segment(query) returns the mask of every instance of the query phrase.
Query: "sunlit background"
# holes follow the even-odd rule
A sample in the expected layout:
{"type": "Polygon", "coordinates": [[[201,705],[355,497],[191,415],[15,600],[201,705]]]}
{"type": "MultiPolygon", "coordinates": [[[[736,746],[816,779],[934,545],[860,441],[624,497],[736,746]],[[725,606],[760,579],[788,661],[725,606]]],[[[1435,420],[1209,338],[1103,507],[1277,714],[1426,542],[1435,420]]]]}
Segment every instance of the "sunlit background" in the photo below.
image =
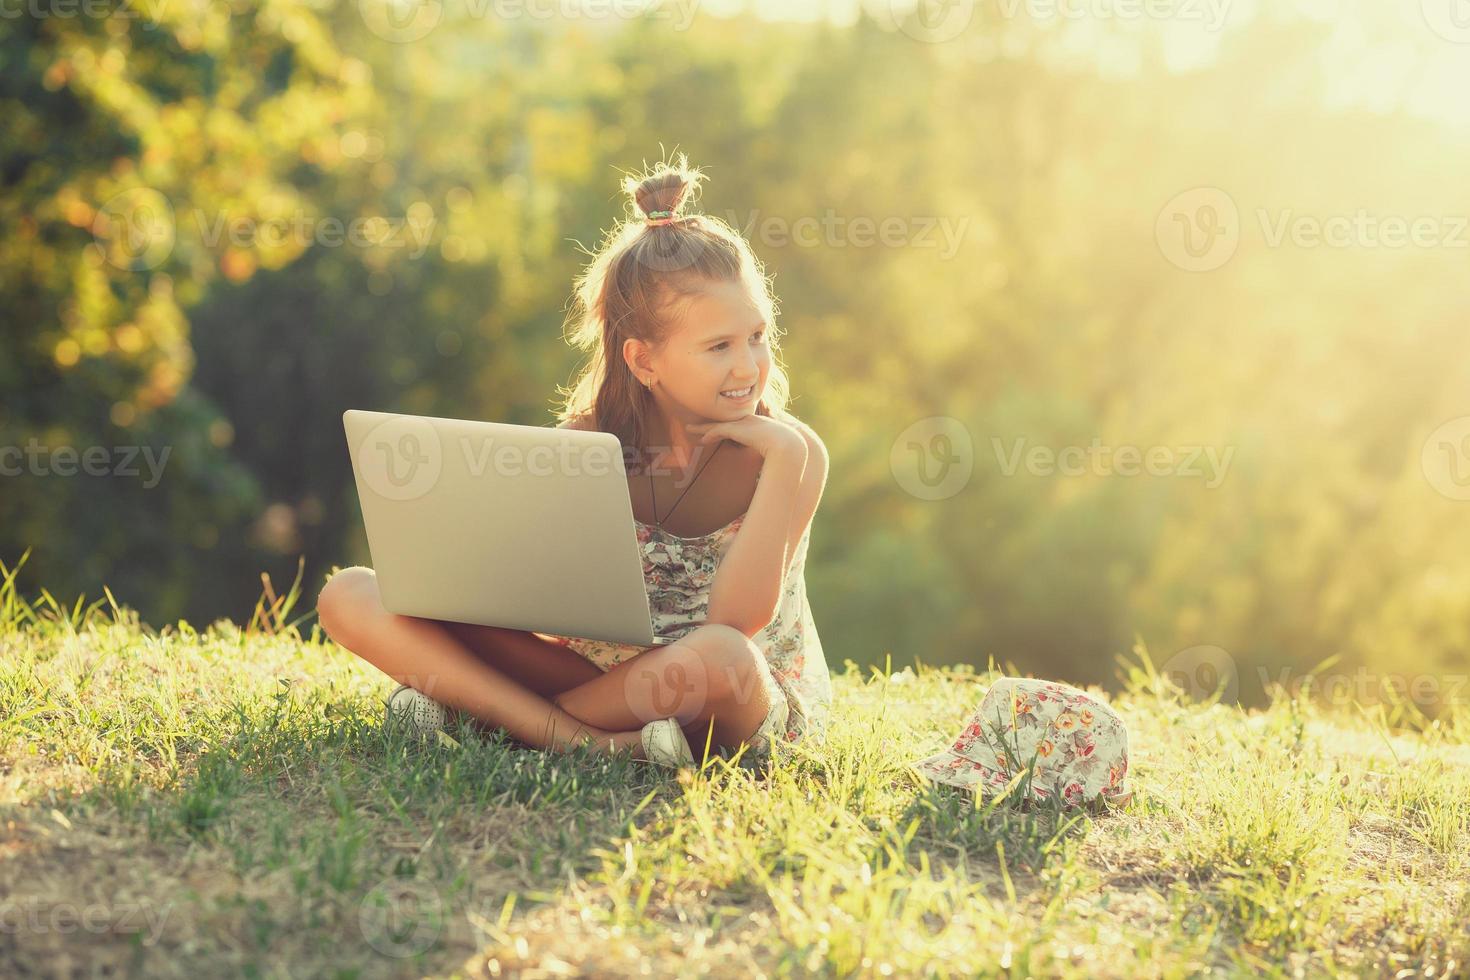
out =
{"type": "Polygon", "coordinates": [[[573,276],[623,208],[618,177],[679,149],[709,175],[699,208],[741,228],[773,275],[796,412],[825,438],[833,468],[812,535],[807,588],[831,666],[1005,661],[1028,673],[1106,685],[1135,644],[1201,685],[1228,667],[1241,702],[1328,660],[1370,700],[1385,677],[1419,682],[1425,708],[1470,689],[1470,181],[1470,6],[1459,0],[1252,3],[1226,0],[990,0],[980,3],[577,3],[570,0],[134,0],[91,5],[24,0],[0,17],[0,310],[0,555],[26,592],[98,598],[104,584],[153,625],[250,618],[266,572],[279,592],[303,569],[304,612],[331,567],[369,561],[339,417],[349,407],[543,424],[578,363],[561,332],[573,276]]]}

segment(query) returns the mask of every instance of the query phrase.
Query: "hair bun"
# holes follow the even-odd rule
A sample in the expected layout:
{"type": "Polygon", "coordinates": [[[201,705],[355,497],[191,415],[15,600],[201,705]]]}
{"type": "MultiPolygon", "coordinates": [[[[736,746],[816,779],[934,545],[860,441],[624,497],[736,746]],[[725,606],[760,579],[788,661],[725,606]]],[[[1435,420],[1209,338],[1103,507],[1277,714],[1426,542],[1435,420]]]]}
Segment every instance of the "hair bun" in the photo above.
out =
{"type": "Polygon", "coordinates": [[[625,177],[622,185],[625,192],[631,195],[639,216],[646,219],[653,212],[667,211],[676,217],[682,217],[681,208],[693,199],[704,176],[699,169],[689,167],[686,155],[680,153],[670,162],[661,162],[642,175],[625,177]]]}

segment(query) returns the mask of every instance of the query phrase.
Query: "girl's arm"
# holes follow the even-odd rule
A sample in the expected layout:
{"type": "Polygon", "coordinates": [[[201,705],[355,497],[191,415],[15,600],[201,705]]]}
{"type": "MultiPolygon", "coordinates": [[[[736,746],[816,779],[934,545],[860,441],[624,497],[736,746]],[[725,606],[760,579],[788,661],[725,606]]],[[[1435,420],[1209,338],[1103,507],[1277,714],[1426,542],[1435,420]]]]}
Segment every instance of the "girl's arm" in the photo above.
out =
{"type": "Polygon", "coordinates": [[[789,543],[788,566],[800,542],[813,519],[824,491],[829,469],[829,460],[825,445],[811,428],[797,419],[790,423],[803,436],[808,446],[808,454],[792,523],[789,543]]]}
{"type": "Polygon", "coordinates": [[[800,438],[777,438],[767,449],[758,486],[741,527],[719,567],[712,587],[706,622],[729,625],[752,637],[767,625],[777,613],[785,585],[785,575],[795,551],[812,520],[825,484],[828,463],[825,448],[810,429],[798,423],[786,426],[800,438]]]}

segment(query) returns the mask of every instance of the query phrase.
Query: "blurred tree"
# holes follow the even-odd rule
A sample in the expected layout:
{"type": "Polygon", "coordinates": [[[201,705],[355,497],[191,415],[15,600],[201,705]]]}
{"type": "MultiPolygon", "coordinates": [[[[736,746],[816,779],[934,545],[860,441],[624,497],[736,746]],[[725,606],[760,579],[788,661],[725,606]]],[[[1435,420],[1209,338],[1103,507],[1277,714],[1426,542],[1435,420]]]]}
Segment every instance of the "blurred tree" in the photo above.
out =
{"type": "MultiPolygon", "coordinates": [[[[195,362],[185,312],[218,276],[246,280],[258,265],[282,265],[301,251],[292,241],[238,245],[214,233],[220,216],[287,219],[304,204],[293,176],[332,166],[340,126],[373,97],[358,62],[341,57],[306,4],[149,7],[147,20],[127,5],[102,15],[50,16],[46,9],[0,20],[0,170],[5,188],[0,204],[0,293],[6,310],[0,337],[0,446],[27,448],[26,462],[7,471],[0,500],[0,553],[13,556],[34,546],[28,574],[58,593],[98,592],[103,581],[140,602],[156,620],[182,614],[220,533],[260,506],[257,479],[229,455],[232,425],[187,385],[195,362]],[[143,446],[161,472],[149,473],[143,446]]],[[[249,580],[248,569],[225,573],[249,580]]]]}
{"type": "Polygon", "coordinates": [[[0,482],[0,555],[37,546],[29,580],[65,594],[110,585],[154,620],[246,615],[263,569],[288,578],[304,553],[311,590],[331,565],[367,560],[339,417],[348,406],[543,423],[575,362],[560,333],[572,279],[623,205],[616,178],[677,147],[711,175],[699,206],[743,229],[773,275],[796,412],[824,435],[834,467],[814,533],[808,586],[830,662],[1013,660],[1024,671],[1103,682],[1138,635],[1164,660],[1196,644],[1225,647],[1242,672],[1241,697],[1259,700],[1258,671],[1308,667],[1330,655],[1378,670],[1465,670],[1470,627],[1470,540],[1453,464],[1453,420],[1469,416],[1462,247],[1309,246],[1269,237],[1280,222],[1354,214],[1440,218],[1445,235],[1470,207],[1458,173],[1467,135],[1414,112],[1389,78],[1362,108],[1342,98],[1425,41],[1367,10],[1351,16],[1381,32],[1344,40],[1341,26],[1291,2],[1219,26],[1011,16],[982,5],[958,37],[926,44],[917,25],[866,12],[849,28],[700,14],[685,29],[657,16],[551,21],[452,10],[418,38],[369,1],[324,7],[292,1],[166,13],[157,30],[116,18],[0,21],[0,166],[6,192],[0,202],[0,447],[143,445],[171,451],[162,481],[24,474],[0,482]],[[1170,200],[1196,187],[1222,192],[1238,211],[1230,259],[1203,273],[1174,265],[1158,236],[1170,200]],[[1130,476],[1008,465],[1007,453],[1093,446],[1212,450],[1221,472],[1130,476]],[[958,494],[931,502],[905,488],[903,433],[929,416],[950,417],[968,435],[973,474],[958,494]],[[1180,37],[1208,55],[1180,61],[1180,37]],[[333,234],[356,223],[370,241],[333,234]]]}

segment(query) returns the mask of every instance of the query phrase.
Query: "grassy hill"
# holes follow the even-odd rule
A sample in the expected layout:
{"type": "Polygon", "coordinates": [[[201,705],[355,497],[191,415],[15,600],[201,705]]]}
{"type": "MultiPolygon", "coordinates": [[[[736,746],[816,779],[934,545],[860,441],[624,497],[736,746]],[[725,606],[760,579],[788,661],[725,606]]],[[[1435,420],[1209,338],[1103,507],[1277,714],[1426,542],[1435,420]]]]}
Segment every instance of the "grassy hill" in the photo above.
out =
{"type": "Polygon", "coordinates": [[[343,650],[264,615],[249,632],[221,623],[202,633],[182,624],[152,634],[125,608],[23,602],[10,587],[0,593],[0,975],[284,976],[561,975],[962,975],[1173,976],[1205,971],[1259,975],[1456,975],[1470,965],[1470,714],[1391,730],[1382,711],[1324,711],[1301,697],[1284,697],[1262,713],[1187,703],[1153,672],[1143,651],[1123,669],[1127,691],[1111,699],[1131,726],[1134,801],[1122,811],[1089,815],[974,804],[970,794],[924,783],[904,763],[942,748],[994,676],[965,671],[880,672],[834,662],[837,708],[827,744],[795,747],[767,780],[717,761],[697,777],[589,753],[553,757],[465,730],[427,744],[382,726],[382,696],[393,684],[343,650]]]}

